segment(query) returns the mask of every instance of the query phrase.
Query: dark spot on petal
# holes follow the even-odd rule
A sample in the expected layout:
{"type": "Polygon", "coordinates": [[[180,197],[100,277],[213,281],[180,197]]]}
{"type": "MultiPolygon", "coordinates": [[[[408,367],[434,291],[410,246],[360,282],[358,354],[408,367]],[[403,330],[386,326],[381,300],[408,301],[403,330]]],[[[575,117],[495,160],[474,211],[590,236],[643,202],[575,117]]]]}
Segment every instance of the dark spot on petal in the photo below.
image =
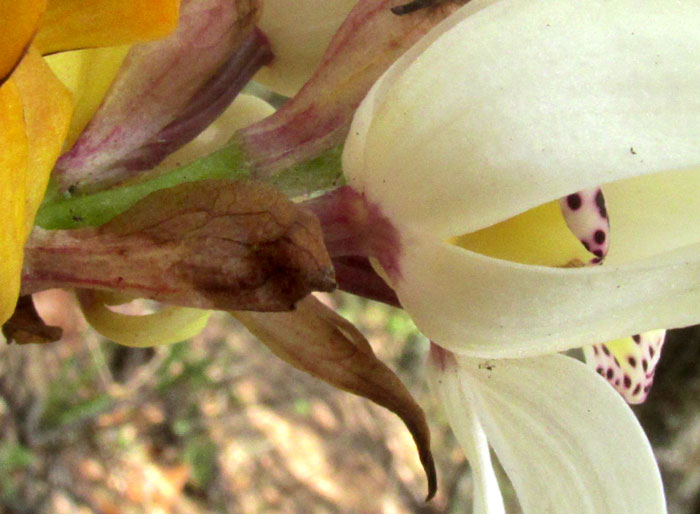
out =
{"type": "Polygon", "coordinates": [[[648,363],[646,359],[643,359],[642,362],[642,367],[645,372],[647,371],[648,367],[648,363]]]}
{"type": "Polygon", "coordinates": [[[600,214],[603,218],[607,219],[608,215],[607,216],[607,211],[603,194],[601,190],[599,190],[596,195],[595,200],[597,206],[599,210],[600,214]]]}
{"type": "Polygon", "coordinates": [[[595,355],[598,355],[599,353],[598,349],[595,345],[591,348],[593,348],[593,351],[595,355]]]}
{"type": "Polygon", "coordinates": [[[628,359],[629,364],[633,367],[636,367],[636,359],[633,357],[632,356],[628,357],[628,359]]]}
{"type": "Polygon", "coordinates": [[[638,344],[641,342],[641,338],[639,334],[637,334],[632,336],[633,340],[638,344]]]}
{"type": "Polygon", "coordinates": [[[649,354],[651,358],[653,358],[655,354],[654,348],[650,346],[649,349],[649,354]]]}
{"type": "Polygon", "coordinates": [[[604,369],[600,366],[596,368],[596,372],[602,376],[604,373],[604,369]]]}
{"type": "Polygon", "coordinates": [[[625,375],[624,378],[624,387],[626,388],[630,388],[631,386],[631,378],[627,375],[625,375]]]}
{"type": "Polygon", "coordinates": [[[606,236],[605,232],[602,230],[597,230],[594,234],[594,239],[596,243],[601,244],[605,242],[606,236]]]}
{"type": "Polygon", "coordinates": [[[648,393],[651,387],[652,386],[649,385],[645,386],[643,390],[644,390],[645,393],[648,393]]]}
{"type": "Polygon", "coordinates": [[[607,379],[610,380],[611,380],[614,374],[614,372],[612,368],[608,368],[606,375],[607,379]]]}
{"type": "Polygon", "coordinates": [[[580,208],[582,203],[580,195],[577,193],[567,196],[567,204],[570,209],[575,210],[579,209],[580,208]]]}
{"type": "Polygon", "coordinates": [[[621,380],[617,379],[614,384],[615,386],[619,386],[620,385],[620,381],[621,380]]]}
{"type": "Polygon", "coordinates": [[[637,384],[633,392],[633,395],[637,395],[640,392],[641,388],[641,384],[637,384]]]}
{"type": "Polygon", "coordinates": [[[587,251],[590,251],[590,247],[588,243],[586,241],[582,241],[581,240],[582,244],[587,251]]]}
{"type": "Polygon", "coordinates": [[[595,255],[599,258],[602,258],[603,256],[603,251],[601,250],[596,250],[592,253],[595,255]]]}
{"type": "Polygon", "coordinates": [[[605,344],[602,344],[601,347],[604,353],[608,356],[610,355],[610,351],[609,350],[605,344]]]}
{"type": "Polygon", "coordinates": [[[589,261],[593,264],[597,264],[601,262],[602,262],[602,257],[596,257],[589,261]]]}
{"type": "Polygon", "coordinates": [[[617,358],[618,357],[614,357],[614,361],[616,366],[619,367],[620,367],[620,364],[617,358]]]}

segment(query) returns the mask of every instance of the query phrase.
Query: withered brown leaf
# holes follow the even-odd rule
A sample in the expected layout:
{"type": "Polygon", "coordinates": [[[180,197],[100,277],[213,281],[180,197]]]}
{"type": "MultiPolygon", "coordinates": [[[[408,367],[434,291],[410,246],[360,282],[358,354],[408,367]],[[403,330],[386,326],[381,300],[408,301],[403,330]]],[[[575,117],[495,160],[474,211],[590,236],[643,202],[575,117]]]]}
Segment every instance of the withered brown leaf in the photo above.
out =
{"type": "Polygon", "coordinates": [[[296,205],[271,186],[262,183],[213,180],[185,184],[152,193],[125,212],[99,228],[54,231],[34,230],[26,247],[22,289],[23,295],[52,287],[66,287],[109,290],[183,306],[227,310],[281,311],[293,308],[295,302],[315,290],[328,291],[334,288],[332,264],[324,246],[320,225],[314,216],[304,208],[296,205]]]}
{"type": "Polygon", "coordinates": [[[434,463],[430,448],[430,434],[424,412],[394,372],[377,358],[367,340],[352,324],[311,295],[297,303],[296,311],[279,313],[233,312],[234,316],[245,325],[248,330],[270,348],[273,353],[293,366],[338,388],[366,398],[396,413],[403,421],[413,437],[428,480],[428,500],[433,497],[437,489],[437,481],[434,463]]]}

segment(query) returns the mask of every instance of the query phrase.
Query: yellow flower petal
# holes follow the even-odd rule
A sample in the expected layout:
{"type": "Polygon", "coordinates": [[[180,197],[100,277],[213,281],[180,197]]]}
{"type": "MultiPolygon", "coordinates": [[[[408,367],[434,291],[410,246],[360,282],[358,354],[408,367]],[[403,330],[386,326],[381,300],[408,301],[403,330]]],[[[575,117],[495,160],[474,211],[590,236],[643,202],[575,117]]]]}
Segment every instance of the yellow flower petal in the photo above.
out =
{"type": "Polygon", "coordinates": [[[25,230],[25,174],[27,163],[27,144],[20,91],[12,78],[0,87],[0,191],[2,195],[2,209],[0,209],[0,274],[0,324],[4,323],[12,314],[19,291],[20,277],[25,230]]]}
{"type": "Polygon", "coordinates": [[[174,30],[177,25],[180,0],[49,0],[35,43],[43,54],[74,49],[117,45],[160,38],[174,30]]]}
{"type": "Polygon", "coordinates": [[[8,76],[20,60],[36,31],[42,14],[45,8],[46,0],[31,0],[27,1],[5,0],[0,0],[0,49],[0,82],[8,76]]]}
{"type": "Polygon", "coordinates": [[[97,110],[115,77],[130,48],[130,44],[121,46],[79,50],[61,53],[45,57],[46,61],[53,71],[73,94],[74,104],[74,110],[64,148],[70,148],[97,110]]]}
{"type": "Polygon", "coordinates": [[[28,148],[27,172],[25,176],[26,186],[26,201],[25,228],[27,235],[31,230],[36,212],[43,198],[51,171],[60,152],[66,135],[71,117],[72,105],[70,93],[51,71],[38,52],[31,47],[13,75],[13,80],[17,85],[22,101],[28,148]]]}

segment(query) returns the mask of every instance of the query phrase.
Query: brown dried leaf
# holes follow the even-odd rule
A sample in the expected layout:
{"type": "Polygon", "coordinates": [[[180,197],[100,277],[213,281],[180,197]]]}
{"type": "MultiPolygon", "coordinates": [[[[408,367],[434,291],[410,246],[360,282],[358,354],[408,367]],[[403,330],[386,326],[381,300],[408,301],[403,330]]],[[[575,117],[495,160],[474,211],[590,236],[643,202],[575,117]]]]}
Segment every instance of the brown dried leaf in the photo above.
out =
{"type": "Polygon", "coordinates": [[[284,313],[233,312],[234,316],[246,326],[248,330],[270,348],[273,353],[293,366],[338,388],[366,398],[394,412],[403,420],[413,437],[428,480],[428,499],[433,497],[437,488],[436,473],[430,447],[430,434],[424,413],[395,373],[375,356],[367,340],[353,325],[310,294],[298,303],[295,311],[284,313]]]}
{"type": "Polygon", "coordinates": [[[315,290],[328,291],[334,288],[332,264],[324,246],[320,225],[311,213],[293,203],[271,186],[259,183],[217,180],[184,184],[151,194],[111,221],[96,229],[49,231],[35,229],[26,248],[22,290],[24,294],[54,287],[67,287],[118,291],[136,297],[149,298],[172,304],[211,309],[273,311],[290,310],[299,299],[315,290]]]}
{"type": "Polygon", "coordinates": [[[2,325],[2,332],[8,343],[27,344],[42,344],[54,342],[60,340],[63,332],[60,327],[46,325],[39,315],[36,309],[31,296],[28,295],[19,297],[14,314],[2,325]]]}

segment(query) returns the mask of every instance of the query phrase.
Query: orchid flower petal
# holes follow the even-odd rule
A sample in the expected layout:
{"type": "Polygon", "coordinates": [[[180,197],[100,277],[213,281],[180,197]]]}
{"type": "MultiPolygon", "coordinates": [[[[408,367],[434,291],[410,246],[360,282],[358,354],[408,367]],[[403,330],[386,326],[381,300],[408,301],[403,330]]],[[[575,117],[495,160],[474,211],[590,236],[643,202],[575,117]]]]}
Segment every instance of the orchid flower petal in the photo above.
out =
{"type": "Polygon", "coordinates": [[[36,213],[44,196],[51,171],[60,153],[70,123],[73,107],[70,93],[58,78],[54,75],[49,67],[35,49],[30,48],[25,57],[18,66],[13,76],[21,94],[25,121],[28,146],[28,161],[26,177],[26,201],[25,228],[27,234],[31,231],[36,213]]]}
{"type": "Polygon", "coordinates": [[[700,321],[700,243],[622,265],[609,265],[567,269],[525,265],[480,255],[426,235],[405,232],[402,236],[400,275],[390,279],[401,303],[424,334],[451,351],[482,357],[516,357],[538,355],[624,337],[662,327],[686,326],[700,321]],[[466,342],[463,334],[471,334],[466,342]]]}
{"type": "Polygon", "coordinates": [[[39,25],[41,17],[46,5],[46,0],[19,1],[13,0],[0,0],[0,47],[2,51],[0,55],[0,85],[14,69],[24,54],[39,25]]]}
{"type": "Polygon", "coordinates": [[[19,89],[14,80],[10,79],[0,86],[0,188],[3,205],[0,211],[0,264],[0,324],[5,322],[13,313],[19,291],[23,255],[22,251],[26,231],[25,224],[26,174],[28,155],[23,108],[19,89]]]}
{"type": "Polygon", "coordinates": [[[607,380],[623,397],[628,403],[635,404],[643,403],[646,399],[652,384],[656,367],[659,361],[662,347],[665,339],[666,331],[662,329],[639,334],[622,339],[602,344],[591,345],[583,348],[586,363],[607,380]]]}
{"type": "MultiPolygon", "coordinates": [[[[478,415],[475,409],[473,398],[470,390],[463,387],[456,363],[453,362],[441,369],[441,364],[431,357],[427,369],[427,378],[433,392],[439,399],[449,420],[450,425],[468,460],[472,470],[474,485],[474,514],[496,514],[505,512],[503,500],[491,460],[488,442],[478,415]]],[[[437,350],[447,357],[452,359],[454,357],[439,349],[437,350]]]]}
{"type": "Polygon", "coordinates": [[[71,147],[99,107],[113,81],[129,50],[129,45],[86,49],[59,53],[45,57],[45,59],[53,71],[69,89],[73,95],[75,107],[68,135],[64,144],[66,150],[71,147]]]}
{"type": "Polygon", "coordinates": [[[700,131],[700,106],[697,93],[700,71],[696,55],[700,55],[700,4],[692,0],[681,0],[670,5],[663,0],[593,1],[583,9],[577,0],[550,2],[505,0],[462,10],[434,29],[432,44],[424,43],[396,63],[374,87],[358,112],[345,147],[344,169],[350,185],[376,203],[397,227],[408,226],[445,237],[476,231],[534,207],[598,185],[657,171],[692,168],[700,162],[697,135],[700,131]]]}
{"type": "Polygon", "coordinates": [[[612,223],[613,241],[606,259],[606,265],[616,264],[643,259],[688,245],[695,244],[700,240],[697,222],[700,217],[700,166],[692,170],[658,174],[633,178],[604,186],[607,208],[612,223]]]}
{"type": "Polygon", "coordinates": [[[329,0],[321,3],[316,0],[298,0],[292,5],[286,0],[265,0],[262,16],[258,25],[268,38],[275,58],[272,63],[258,72],[254,79],[281,94],[293,96],[311,76],[321,61],[324,53],[332,38],[358,0],[329,0]]]}
{"type": "Polygon", "coordinates": [[[41,53],[45,54],[74,49],[119,45],[160,38],[172,32],[177,27],[180,0],[49,0],[38,32],[34,41],[41,53]]]}
{"type": "Polygon", "coordinates": [[[561,209],[567,225],[571,231],[581,242],[585,248],[596,256],[592,263],[596,264],[601,262],[607,254],[609,246],[610,223],[607,213],[603,191],[599,187],[574,193],[560,200],[561,209]]]}
{"type": "Polygon", "coordinates": [[[153,314],[141,315],[129,315],[116,312],[109,309],[101,297],[99,292],[89,291],[81,291],[78,296],[83,314],[92,327],[103,336],[122,345],[134,347],[147,347],[173,344],[193,337],[199,334],[206,326],[212,311],[184,307],[168,306],[153,314]]]}
{"type": "Polygon", "coordinates": [[[594,372],[578,361],[561,355],[554,355],[530,359],[520,359],[489,362],[457,357],[462,388],[470,393],[487,437],[515,488],[524,513],[607,513],[632,512],[641,514],[665,512],[665,500],[659,471],[647,438],[633,413],[616,392],[594,372]]]}

